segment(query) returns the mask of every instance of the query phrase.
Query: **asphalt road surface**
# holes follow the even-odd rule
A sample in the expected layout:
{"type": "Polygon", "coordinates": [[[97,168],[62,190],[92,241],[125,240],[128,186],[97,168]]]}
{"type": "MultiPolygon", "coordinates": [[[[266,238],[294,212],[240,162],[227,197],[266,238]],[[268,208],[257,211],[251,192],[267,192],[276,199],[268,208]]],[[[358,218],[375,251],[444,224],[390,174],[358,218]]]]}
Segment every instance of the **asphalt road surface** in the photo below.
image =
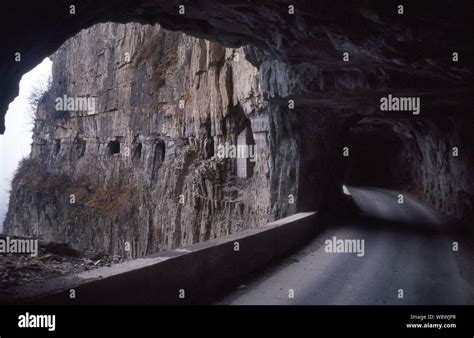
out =
{"type": "Polygon", "coordinates": [[[253,277],[219,302],[219,304],[250,305],[256,304],[267,305],[366,305],[391,305],[474,304],[474,243],[470,234],[458,231],[439,214],[411,197],[405,195],[403,204],[399,204],[398,192],[373,188],[361,188],[349,187],[353,200],[366,215],[374,218],[329,226],[306,246],[283,261],[253,277]],[[364,250],[363,255],[347,252],[327,252],[329,248],[325,241],[335,239],[345,240],[364,239],[364,250]]]}

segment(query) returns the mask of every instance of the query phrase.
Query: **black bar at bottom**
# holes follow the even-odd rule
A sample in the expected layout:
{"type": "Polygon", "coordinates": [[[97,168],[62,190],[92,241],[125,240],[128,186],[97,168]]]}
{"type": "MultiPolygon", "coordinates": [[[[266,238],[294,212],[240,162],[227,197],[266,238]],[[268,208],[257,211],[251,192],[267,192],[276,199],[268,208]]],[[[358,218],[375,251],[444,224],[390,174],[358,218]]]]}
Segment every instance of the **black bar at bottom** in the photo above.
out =
{"type": "Polygon", "coordinates": [[[102,335],[105,337],[129,335],[133,337],[149,336],[160,337],[189,334],[196,336],[215,334],[224,337],[230,335],[240,334],[244,337],[254,336],[260,332],[267,337],[271,334],[298,336],[327,337],[342,333],[353,334],[376,333],[380,336],[419,337],[474,337],[474,307],[470,306],[298,306],[166,306],[61,306],[5,306],[0,308],[0,337],[70,337],[74,336],[95,337],[102,335]],[[38,317],[42,315],[54,315],[54,331],[52,317],[38,317]],[[36,325],[44,327],[20,327],[25,326],[36,325]]]}

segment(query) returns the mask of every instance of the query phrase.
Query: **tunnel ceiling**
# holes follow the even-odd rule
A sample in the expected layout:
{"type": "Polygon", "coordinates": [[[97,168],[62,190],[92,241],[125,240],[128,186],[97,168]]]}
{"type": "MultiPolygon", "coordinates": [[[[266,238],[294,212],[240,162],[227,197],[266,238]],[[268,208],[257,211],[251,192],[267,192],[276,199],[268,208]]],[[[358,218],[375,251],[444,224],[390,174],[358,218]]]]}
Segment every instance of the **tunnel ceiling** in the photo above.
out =
{"type": "Polygon", "coordinates": [[[99,22],[138,22],[146,24],[158,23],[167,29],[176,30],[231,46],[250,45],[259,48],[252,61],[256,66],[264,58],[279,59],[295,67],[302,67],[299,78],[293,80],[304,84],[301,88],[287,94],[313,105],[341,108],[359,107],[365,104],[369,107],[381,93],[411,93],[415,87],[417,95],[433,97],[430,103],[433,107],[457,104],[462,100],[472,100],[472,35],[465,30],[472,25],[472,9],[467,1],[419,1],[404,4],[404,15],[397,14],[397,1],[268,1],[224,0],[176,1],[136,0],[132,1],[86,0],[74,0],[76,15],[70,15],[70,1],[47,0],[42,2],[10,1],[2,5],[7,17],[1,23],[2,50],[0,68],[2,79],[0,90],[0,133],[4,132],[4,116],[9,104],[17,94],[21,76],[57,49],[64,41],[84,28],[99,22]],[[323,83],[313,80],[328,74],[332,81],[323,83]],[[452,52],[459,52],[460,63],[452,64],[452,52]],[[342,55],[345,51],[349,53],[351,62],[343,62],[342,55]],[[21,52],[21,62],[15,62],[15,52],[21,52]],[[294,5],[294,16],[288,13],[288,5],[294,5]],[[179,5],[184,5],[185,15],[179,15],[179,5]]]}

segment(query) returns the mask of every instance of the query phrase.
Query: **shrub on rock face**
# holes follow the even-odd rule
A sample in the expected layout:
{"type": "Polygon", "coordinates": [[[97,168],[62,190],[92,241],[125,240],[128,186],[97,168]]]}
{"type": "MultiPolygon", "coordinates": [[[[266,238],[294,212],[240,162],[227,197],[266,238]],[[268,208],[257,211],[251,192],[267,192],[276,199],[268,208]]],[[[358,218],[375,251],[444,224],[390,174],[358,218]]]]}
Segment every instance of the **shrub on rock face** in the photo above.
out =
{"type": "Polygon", "coordinates": [[[52,77],[50,76],[43,82],[39,82],[34,85],[27,99],[29,105],[32,113],[35,114],[39,104],[40,104],[49,90],[50,90],[52,82],[52,77]]]}

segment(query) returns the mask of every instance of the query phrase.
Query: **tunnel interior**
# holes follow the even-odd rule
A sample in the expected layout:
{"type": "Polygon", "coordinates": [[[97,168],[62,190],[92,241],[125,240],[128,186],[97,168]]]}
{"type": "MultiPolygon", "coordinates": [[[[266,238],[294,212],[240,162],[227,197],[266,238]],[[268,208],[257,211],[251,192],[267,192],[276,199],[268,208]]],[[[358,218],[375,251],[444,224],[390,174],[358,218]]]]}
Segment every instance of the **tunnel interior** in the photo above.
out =
{"type": "MultiPolygon", "coordinates": [[[[414,163],[407,163],[408,158],[403,160],[404,152],[410,145],[411,140],[403,137],[402,135],[396,133],[390,121],[367,119],[358,123],[349,129],[348,148],[348,154],[344,172],[343,181],[345,185],[356,186],[376,187],[397,190],[413,190],[412,173],[409,171],[414,163]]],[[[410,150],[416,152],[417,148],[412,146],[410,150]]],[[[409,154],[415,156],[420,154],[409,154]]]]}
{"type": "MultiPolygon", "coordinates": [[[[191,264],[188,270],[179,265],[172,271],[201,271],[208,275],[230,277],[225,271],[238,271],[242,265],[249,273],[254,260],[264,251],[277,260],[273,247],[287,253],[311,239],[321,242],[322,233],[349,224],[348,231],[335,233],[368,241],[375,260],[361,267],[349,259],[315,262],[318,268],[327,264],[328,270],[321,271],[323,281],[311,293],[327,284],[336,289],[350,288],[348,300],[358,285],[344,277],[359,276],[364,288],[372,293],[368,280],[386,270],[391,279],[398,264],[419,260],[417,246],[424,247],[425,231],[417,243],[402,235],[421,224],[442,220],[433,210],[450,218],[450,225],[463,221],[471,230],[474,219],[474,148],[472,104],[472,65],[473,45],[465,31],[466,14],[451,3],[406,6],[407,16],[400,16],[388,2],[364,1],[347,2],[307,1],[296,4],[296,13],[288,13],[286,1],[252,3],[236,0],[228,5],[221,1],[186,2],[186,16],[176,11],[179,1],[139,1],[131,5],[120,3],[111,10],[108,1],[96,0],[92,7],[86,0],[76,0],[81,15],[71,17],[56,4],[46,11],[28,11],[23,20],[15,20],[25,9],[20,7],[11,16],[15,22],[4,21],[5,54],[0,65],[4,80],[0,88],[0,134],[3,130],[3,110],[18,90],[11,85],[41,57],[50,55],[53,60],[53,83],[36,111],[31,157],[22,163],[11,186],[11,205],[6,222],[6,235],[42,237],[53,243],[67,243],[73,250],[95,253],[78,268],[110,267],[118,258],[133,259],[146,255],[171,267],[170,251],[183,261],[195,256],[203,263],[201,252],[214,252],[212,239],[234,249],[229,264],[221,270],[215,265],[191,264]],[[87,115],[73,109],[57,110],[53,104],[56,98],[98,97],[98,111],[87,115]],[[398,230],[397,236],[385,236],[372,247],[377,230],[390,228],[398,230]],[[266,244],[257,232],[268,228],[269,223],[279,226],[269,230],[270,238],[266,244]],[[392,104],[380,105],[382,98],[404,100],[406,106],[392,104]],[[383,255],[385,242],[391,242],[394,254],[387,259],[383,255]],[[332,274],[341,266],[345,273],[338,286],[332,274]],[[12,66],[11,57],[21,49],[23,61],[12,66]],[[237,153],[227,147],[223,158],[218,155],[222,145],[236,146],[237,153]],[[293,221],[305,212],[312,215],[306,222],[293,221]],[[255,242],[242,239],[246,232],[257,234],[255,242]],[[255,162],[246,157],[250,148],[258,158],[255,162]],[[37,28],[27,33],[25,20],[37,28]],[[422,104],[416,108],[408,105],[411,99],[422,104]],[[199,243],[198,251],[183,249],[199,243]],[[279,227],[289,217],[290,227],[279,227]],[[404,250],[405,239],[414,246],[404,250]],[[245,148],[244,156],[238,156],[239,147],[245,148]],[[236,256],[236,242],[243,250],[236,256]],[[406,251],[403,261],[398,254],[406,251]]],[[[183,276],[190,284],[181,287],[192,296],[200,279],[183,276]]],[[[309,269],[310,280],[315,281],[313,270],[309,269]]],[[[446,241],[444,248],[449,251],[451,243],[446,241]]]]}
{"type": "Polygon", "coordinates": [[[425,118],[400,118],[386,117],[382,118],[366,117],[356,122],[347,129],[348,154],[342,160],[342,186],[349,187],[366,188],[386,189],[397,194],[395,200],[402,195],[410,196],[427,207],[438,212],[441,217],[447,217],[455,222],[467,223],[473,216],[472,206],[473,196],[468,191],[471,184],[466,176],[472,164],[472,159],[468,153],[461,156],[459,149],[471,149],[473,141],[466,137],[461,137],[464,123],[459,124],[459,120],[464,120],[466,124],[471,121],[470,117],[460,114],[454,118],[450,116],[433,116],[425,118]]]}
{"type": "Polygon", "coordinates": [[[120,141],[116,140],[111,140],[107,145],[107,152],[109,156],[112,156],[120,153],[120,147],[121,149],[120,141]]]}
{"type": "MultiPolygon", "coordinates": [[[[342,186],[374,187],[408,192],[437,209],[460,218],[472,215],[473,187],[471,182],[472,136],[458,132],[472,121],[463,110],[454,118],[450,108],[465,96],[470,63],[451,65],[448,59],[454,42],[464,46],[466,38],[455,29],[443,36],[445,25],[435,19],[427,27],[391,25],[397,20],[383,6],[351,5],[345,8],[333,3],[326,9],[340,19],[337,27],[321,17],[306,16],[298,23],[305,36],[283,25],[268,35],[271,23],[244,5],[228,9],[242,15],[222,15],[222,8],[210,6],[209,19],[196,21],[192,4],[186,21],[170,22],[174,14],[162,15],[170,8],[151,4],[149,16],[139,18],[141,23],[159,23],[164,29],[149,35],[145,28],[136,40],[130,41],[138,53],[102,46],[86,35],[83,41],[91,50],[106,49],[108,57],[100,50],[90,64],[107,61],[97,73],[105,77],[93,85],[84,79],[84,69],[68,63],[80,50],[67,43],[56,52],[55,73],[60,80],[52,87],[57,95],[91,88],[105,95],[107,110],[100,114],[100,123],[71,124],[74,115],[57,122],[63,130],[89,128],[109,141],[105,153],[116,160],[127,137],[116,140],[113,135],[127,135],[134,128],[147,131],[148,136],[132,151],[132,162],[139,171],[142,164],[152,172],[151,181],[179,177],[175,181],[158,184],[160,188],[174,190],[170,196],[183,195],[187,186],[197,190],[186,194],[195,197],[196,210],[205,205],[219,206],[224,174],[213,168],[202,170],[203,177],[193,177],[198,162],[213,161],[218,142],[246,146],[264,145],[262,152],[268,157],[258,163],[231,160],[233,173],[258,187],[264,193],[231,191],[237,205],[242,196],[252,200],[231,210],[242,210],[242,224],[247,215],[257,215],[259,224],[302,211],[316,211],[333,215],[342,214],[350,207],[344,197],[342,186]],[[403,94],[403,89],[424,97],[423,116],[380,111],[376,100],[388,92],[403,94]],[[170,169],[164,158],[172,160],[190,137],[200,136],[200,156],[185,152],[181,163],[170,169]],[[195,37],[210,39],[191,45],[187,39],[186,48],[193,48],[179,57],[174,32],[183,30],[195,37]],[[197,86],[191,90],[192,95],[209,85],[209,92],[200,92],[182,108],[173,111],[177,98],[186,98],[191,94],[185,82],[195,76],[197,86]],[[233,70],[236,52],[226,53],[224,48],[237,48],[249,65],[233,70]],[[423,53],[410,53],[409,47],[421,41],[424,54],[434,54],[433,59],[427,60],[423,53]],[[155,79],[169,77],[162,85],[147,88],[147,79],[155,79]],[[340,58],[340,51],[352,45],[350,62],[340,58]],[[249,74],[257,78],[255,87],[238,78],[249,74]],[[130,97],[115,88],[121,80],[124,88],[130,83],[130,97]],[[187,73],[182,62],[175,73],[172,68],[184,60],[190,64],[193,74],[187,73]],[[236,28],[222,22],[221,18],[232,18],[236,28]],[[110,136],[108,126],[123,129],[110,136]],[[249,35],[247,26],[250,22],[258,26],[249,35]],[[131,82],[121,77],[122,72],[130,72],[131,82]],[[341,155],[341,147],[348,147],[349,156],[341,155]],[[163,40],[162,49],[157,50],[157,37],[163,40]],[[433,44],[432,34],[440,37],[440,43],[433,44]],[[454,147],[461,149],[460,155],[453,156],[454,147]],[[453,118],[438,118],[447,111],[453,118]],[[151,67],[156,58],[163,62],[151,67]],[[193,104],[197,105],[195,110],[185,110],[193,104]],[[154,139],[167,139],[152,145],[154,139]],[[207,84],[203,79],[212,75],[207,84]],[[414,88],[405,89],[407,82],[414,88]],[[199,125],[202,131],[192,130],[199,125]]],[[[214,210],[197,211],[188,209],[183,210],[191,215],[197,229],[213,224],[214,210]]],[[[58,128],[38,119],[38,145],[58,128]]],[[[87,163],[94,155],[88,152],[98,148],[80,143],[77,159],[87,163]]],[[[183,235],[186,226],[176,223],[167,230],[178,240],[190,238],[183,235]]],[[[78,29],[56,38],[42,53],[50,53],[78,29]]],[[[95,30],[114,45],[113,37],[105,33],[121,29],[117,27],[95,30]]],[[[150,215],[139,214],[152,224],[164,223],[150,211],[150,215]]],[[[174,215],[174,205],[165,207],[173,219],[181,219],[181,209],[174,215]]],[[[437,20],[446,9],[434,8],[428,14],[437,20]]],[[[279,8],[267,7],[268,13],[280,19],[282,14],[279,8]]],[[[309,5],[306,12],[321,15],[320,8],[309,5]]],[[[119,21],[131,21],[126,8],[119,21]]],[[[101,20],[114,22],[118,18],[105,15],[101,20]]],[[[76,25],[85,28],[96,20],[91,20],[76,25]]],[[[134,178],[138,183],[143,175],[137,174],[134,178]]],[[[234,218],[224,215],[225,220],[231,222],[234,218]]],[[[75,162],[65,168],[74,168],[75,162]]],[[[460,101],[463,108],[467,101],[460,101]]]]}

